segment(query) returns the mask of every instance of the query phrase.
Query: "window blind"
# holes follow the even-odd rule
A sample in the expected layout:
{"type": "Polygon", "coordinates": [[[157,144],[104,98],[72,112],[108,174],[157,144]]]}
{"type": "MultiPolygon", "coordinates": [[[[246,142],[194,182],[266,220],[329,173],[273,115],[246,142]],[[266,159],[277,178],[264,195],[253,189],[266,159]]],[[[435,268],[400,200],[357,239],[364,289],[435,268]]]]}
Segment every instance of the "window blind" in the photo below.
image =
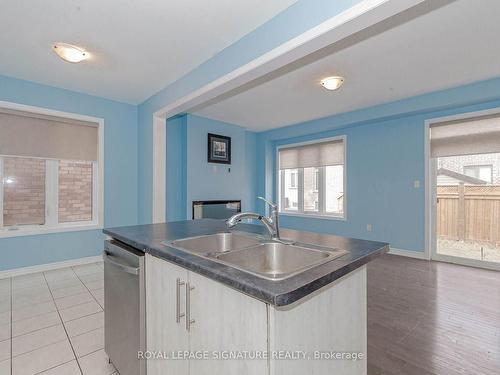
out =
{"type": "Polygon", "coordinates": [[[472,119],[444,122],[431,125],[430,133],[431,139],[431,157],[440,157],[466,155],[489,153],[496,153],[500,152],[500,115],[493,116],[485,116],[472,119]]]}
{"type": "Polygon", "coordinates": [[[37,114],[26,112],[0,108],[0,155],[48,158],[87,161],[97,161],[98,153],[98,127],[95,123],[37,114]]]}
{"type": "Polygon", "coordinates": [[[295,146],[279,149],[279,169],[289,169],[327,166],[344,164],[344,144],[343,140],[334,140],[299,146],[295,146]]]}

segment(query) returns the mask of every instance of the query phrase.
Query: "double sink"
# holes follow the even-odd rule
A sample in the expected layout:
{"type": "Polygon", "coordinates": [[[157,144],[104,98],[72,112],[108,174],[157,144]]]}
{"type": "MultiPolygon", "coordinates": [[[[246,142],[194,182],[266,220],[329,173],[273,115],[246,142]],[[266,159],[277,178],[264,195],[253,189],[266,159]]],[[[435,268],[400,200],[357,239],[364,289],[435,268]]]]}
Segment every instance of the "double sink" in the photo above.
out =
{"type": "Polygon", "coordinates": [[[271,240],[245,233],[233,232],[225,232],[181,239],[170,242],[164,242],[164,244],[182,251],[215,261],[269,280],[281,280],[291,277],[314,267],[325,263],[344,255],[348,251],[332,248],[327,248],[313,244],[293,243],[271,240]]]}

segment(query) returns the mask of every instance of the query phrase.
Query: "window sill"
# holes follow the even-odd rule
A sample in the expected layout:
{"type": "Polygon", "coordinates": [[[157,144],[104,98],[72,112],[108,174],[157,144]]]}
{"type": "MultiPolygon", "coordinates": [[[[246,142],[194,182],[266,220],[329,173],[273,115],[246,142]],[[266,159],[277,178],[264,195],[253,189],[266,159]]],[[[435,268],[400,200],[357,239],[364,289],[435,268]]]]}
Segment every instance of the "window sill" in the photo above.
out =
{"type": "Polygon", "coordinates": [[[279,215],[286,216],[290,216],[304,218],[318,219],[325,220],[346,221],[346,217],[344,216],[325,215],[315,214],[294,213],[292,212],[279,212],[279,215]]]}
{"type": "Polygon", "coordinates": [[[26,236],[49,234],[69,232],[83,231],[92,230],[98,230],[103,228],[102,225],[97,224],[93,223],[85,224],[77,223],[79,224],[65,224],[54,226],[48,226],[44,227],[38,226],[30,226],[22,227],[15,229],[0,228],[0,238],[4,238],[26,236]]]}

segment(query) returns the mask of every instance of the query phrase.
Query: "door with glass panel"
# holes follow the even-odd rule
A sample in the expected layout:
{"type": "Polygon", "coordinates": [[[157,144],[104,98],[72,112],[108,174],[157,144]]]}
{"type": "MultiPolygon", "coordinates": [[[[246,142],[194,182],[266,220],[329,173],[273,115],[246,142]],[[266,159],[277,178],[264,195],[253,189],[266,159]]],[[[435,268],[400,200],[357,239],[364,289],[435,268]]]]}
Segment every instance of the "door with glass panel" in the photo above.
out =
{"type": "Polygon", "coordinates": [[[278,192],[281,214],[319,216],[334,218],[344,218],[345,212],[345,137],[337,137],[310,142],[283,146],[278,148],[278,192]]]}
{"type": "Polygon", "coordinates": [[[437,122],[430,125],[430,153],[431,201],[432,213],[431,228],[433,249],[432,254],[434,259],[489,268],[500,268],[500,114],[482,114],[472,117],[437,122]]]}

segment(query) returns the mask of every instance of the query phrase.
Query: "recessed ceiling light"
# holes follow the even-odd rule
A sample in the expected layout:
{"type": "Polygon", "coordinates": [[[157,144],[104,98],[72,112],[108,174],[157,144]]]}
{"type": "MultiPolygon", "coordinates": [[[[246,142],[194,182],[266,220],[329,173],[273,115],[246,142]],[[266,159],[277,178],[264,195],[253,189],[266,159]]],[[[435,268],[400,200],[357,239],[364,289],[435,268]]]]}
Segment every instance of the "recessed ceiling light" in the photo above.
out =
{"type": "Polygon", "coordinates": [[[84,60],[89,58],[89,53],[82,49],[76,46],[70,44],[64,43],[54,43],[53,48],[54,52],[65,61],[73,63],[78,63],[84,60]]]}
{"type": "Polygon", "coordinates": [[[341,87],[344,82],[344,78],[339,76],[331,76],[325,78],[321,80],[321,84],[325,89],[330,90],[336,90],[341,87]]]}

